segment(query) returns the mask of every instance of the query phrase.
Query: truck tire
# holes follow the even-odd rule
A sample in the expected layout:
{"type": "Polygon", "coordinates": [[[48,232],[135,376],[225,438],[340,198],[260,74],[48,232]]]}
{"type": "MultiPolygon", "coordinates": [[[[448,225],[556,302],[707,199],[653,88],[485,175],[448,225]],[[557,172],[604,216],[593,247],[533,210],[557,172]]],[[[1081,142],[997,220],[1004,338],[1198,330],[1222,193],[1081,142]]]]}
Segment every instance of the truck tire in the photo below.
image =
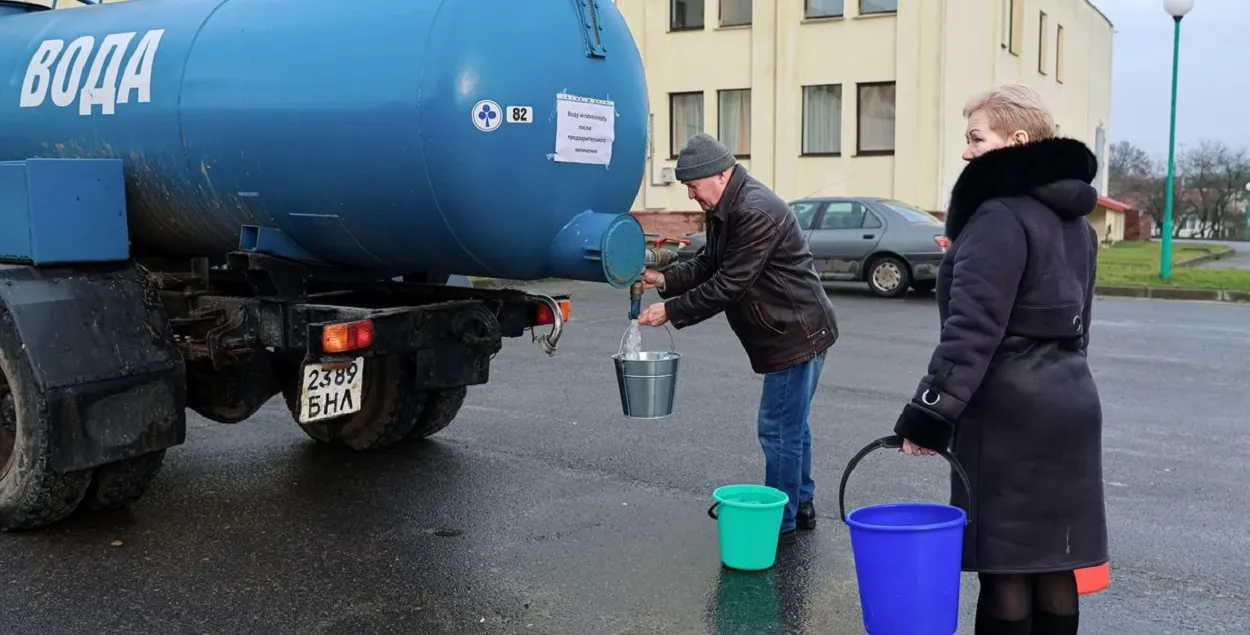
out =
{"type": "Polygon", "coordinates": [[[71,515],[83,500],[90,484],[93,470],[58,473],[49,467],[49,434],[50,420],[46,403],[22,350],[22,343],[8,311],[0,310],[0,531],[18,531],[38,528],[53,524],[71,515]]]}
{"type": "Polygon", "coordinates": [[[424,407],[416,424],[407,437],[411,440],[415,440],[427,438],[443,430],[454,420],[462,406],[467,394],[467,387],[461,387],[428,391],[424,407]]]}
{"type": "MultiPolygon", "coordinates": [[[[417,424],[426,400],[426,393],[405,388],[414,384],[414,369],[411,359],[405,356],[368,357],[365,362],[365,376],[362,394],[363,408],[354,414],[301,424],[300,428],[311,438],[323,444],[345,447],[357,451],[373,451],[387,448],[407,438],[417,424]]],[[[292,417],[298,422],[299,410],[299,379],[301,374],[297,365],[294,372],[284,374],[289,377],[283,384],[283,394],[292,417]]]]}
{"type": "Polygon", "coordinates": [[[122,509],[137,501],[144,495],[159,472],[165,455],[165,449],[96,468],[83,504],[89,510],[109,510],[122,509]]]}

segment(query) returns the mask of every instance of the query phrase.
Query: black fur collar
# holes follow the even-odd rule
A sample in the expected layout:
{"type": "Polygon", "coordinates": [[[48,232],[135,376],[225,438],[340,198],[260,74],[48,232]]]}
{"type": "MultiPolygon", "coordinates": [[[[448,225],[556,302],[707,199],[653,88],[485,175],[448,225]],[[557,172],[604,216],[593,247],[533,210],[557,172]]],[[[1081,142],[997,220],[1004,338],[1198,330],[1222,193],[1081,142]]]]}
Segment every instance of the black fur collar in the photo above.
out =
{"type": "Polygon", "coordinates": [[[953,241],[980,206],[990,199],[1025,195],[1040,187],[1064,180],[1076,180],[1088,186],[1097,175],[1097,161],[1095,156],[1083,142],[1068,138],[1054,138],[1046,140],[1002,148],[988,152],[968,163],[953,188],[946,220],[946,236],[953,241]]]}

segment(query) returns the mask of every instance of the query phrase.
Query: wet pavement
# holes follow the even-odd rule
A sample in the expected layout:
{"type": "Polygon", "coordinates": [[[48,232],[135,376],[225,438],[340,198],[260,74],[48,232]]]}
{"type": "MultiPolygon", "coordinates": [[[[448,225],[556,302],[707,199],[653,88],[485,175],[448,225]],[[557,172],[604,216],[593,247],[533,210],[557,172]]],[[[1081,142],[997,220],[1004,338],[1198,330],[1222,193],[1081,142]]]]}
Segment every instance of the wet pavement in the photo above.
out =
{"type": "MultiPolygon", "coordinates": [[[[683,358],[677,416],[643,423],[622,419],[610,360],[625,326],[626,293],[592,285],[567,285],[574,293],[574,314],[555,358],[547,358],[526,338],[508,341],[492,368],[492,383],[473,389],[459,420],[433,440],[374,455],[352,455],[315,447],[275,403],[248,422],[231,426],[194,421],[187,444],[171,451],[154,490],[132,511],[84,516],[42,532],[0,536],[0,633],[7,635],[434,635],[449,634],[862,634],[848,535],[838,521],[836,486],[844,464],[861,446],[886,433],[923,369],[938,325],[932,297],[889,301],[846,290],[833,295],[844,334],[826,368],[813,413],[819,528],[781,555],[778,568],[763,574],[733,573],[719,567],[714,523],[706,515],[712,488],[763,478],[753,421],[760,384],[721,318],[674,335],[683,358]]],[[[1105,298],[1095,308],[1093,361],[1106,409],[1106,473],[1113,553],[1113,587],[1083,603],[1082,631],[1107,635],[1244,634],[1250,621],[1250,580],[1243,561],[1250,548],[1250,421],[1246,379],[1250,372],[1250,306],[1105,298]]],[[[865,460],[848,486],[848,506],[913,499],[945,500],[946,471],[939,461],[881,453],[865,460]]],[[[975,584],[966,580],[961,633],[970,633],[975,584]]],[[[668,346],[664,331],[646,330],[646,348],[668,346]]]]}

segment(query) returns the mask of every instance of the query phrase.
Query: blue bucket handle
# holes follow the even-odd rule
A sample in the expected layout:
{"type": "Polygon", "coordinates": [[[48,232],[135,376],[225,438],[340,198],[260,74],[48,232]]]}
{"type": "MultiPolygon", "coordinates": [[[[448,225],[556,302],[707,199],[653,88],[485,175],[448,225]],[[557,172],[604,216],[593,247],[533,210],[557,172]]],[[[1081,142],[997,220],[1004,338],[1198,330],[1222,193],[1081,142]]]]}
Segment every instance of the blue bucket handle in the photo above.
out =
{"type": "MultiPolygon", "coordinates": [[[[897,449],[902,447],[904,439],[899,435],[892,435],[875,440],[870,443],[858,452],[850,461],[844,470],[839,488],[839,509],[842,521],[846,523],[845,498],[846,486],[850,475],[864,457],[879,449],[897,449]]],[[[975,496],[968,475],[958,460],[945,450],[939,450],[938,454],[947,461],[960,478],[968,495],[968,523],[974,518],[975,502],[975,496]]]]}

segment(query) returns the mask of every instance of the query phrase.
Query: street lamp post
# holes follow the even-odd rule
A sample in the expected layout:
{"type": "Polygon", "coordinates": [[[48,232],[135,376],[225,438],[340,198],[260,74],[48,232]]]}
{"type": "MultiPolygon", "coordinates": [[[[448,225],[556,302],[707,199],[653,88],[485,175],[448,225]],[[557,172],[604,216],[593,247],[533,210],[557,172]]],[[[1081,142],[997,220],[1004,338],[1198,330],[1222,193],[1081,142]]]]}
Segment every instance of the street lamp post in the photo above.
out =
{"type": "Polygon", "coordinates": [[[1163,220],[1160,277],[1165,280],[1170,280],[1172,267],[1172,253],[1175,139],[1178,67],[1181,20],[1194,7],[1194,0],[1163,0],[1163,8],[1174,20],[1170,124],[1164,216],[1163,220]]]}

